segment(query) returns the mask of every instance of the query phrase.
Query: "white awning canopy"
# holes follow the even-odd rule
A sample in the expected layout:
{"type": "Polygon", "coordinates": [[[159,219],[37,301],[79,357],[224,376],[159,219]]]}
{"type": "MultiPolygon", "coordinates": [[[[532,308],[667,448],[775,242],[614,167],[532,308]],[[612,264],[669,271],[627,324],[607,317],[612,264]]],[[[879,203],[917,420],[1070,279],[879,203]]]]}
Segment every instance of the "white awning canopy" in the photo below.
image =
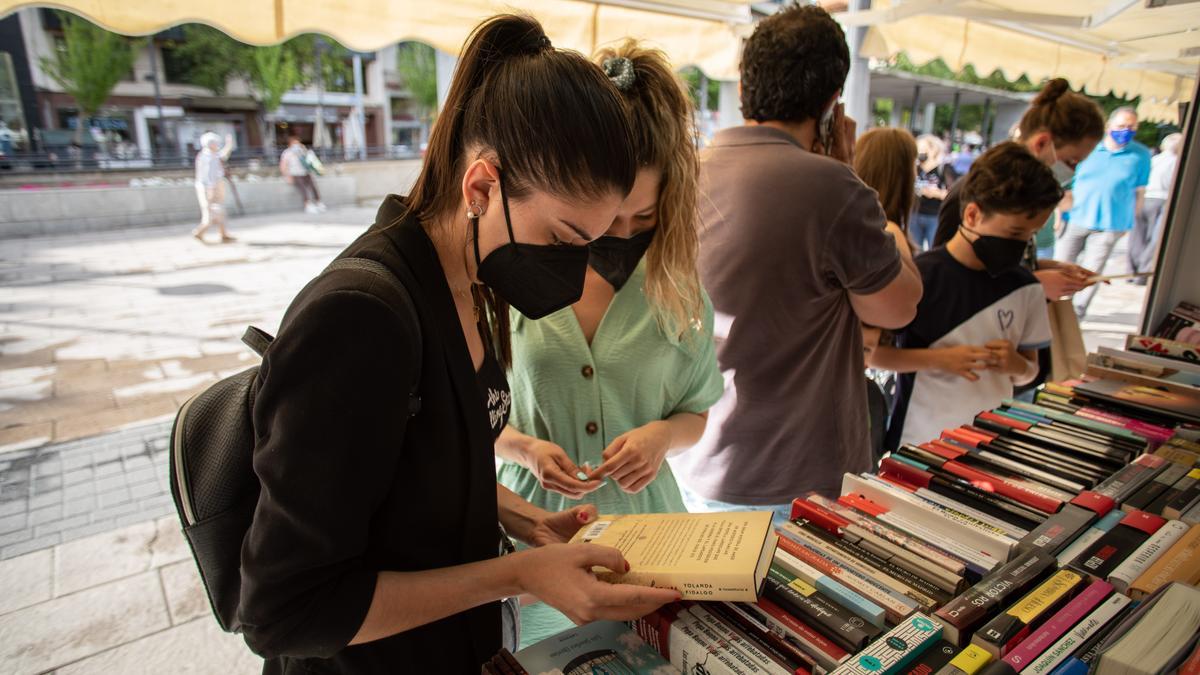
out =
{"type": "Polygon", "coordinates": [[[57,0],[51,3],[20,0],[0,0],[0,16],[26,6],[52,6],[74,12],[112,31],[128,35],[148,35],[179,24],[194,22],[209,24],[248,44],[274,44],[301,33],[322,33],[355,50],[370,51],[405,40],[421,41],[450,54],[457,54],[471,29],[484,17],[503,12],[527,12],[541,21],[554,45],[590,54],[598,47],[631,36],[663,49],[676,67],[696,65],[713,79],[737,79],[740,41],[733,27],[751,22],[749,1],[733,0],[525,0],[519,3],[481,0],[203,0],[57,0]]]}
{"type": "Polygon", "coordinates": [[[1127,97],[1141,96],[1141,114],[1147,118],[1177,121],[1179,102],[1190,100],[1200,62],[1200,2],[1191,0],[1033,0],[874,0],[872,10],[837,14],[845,26],[870,26],[860,55],[885,60],[903,52],[919,64],[939,58],[955,71],[971,64],[980,75],[999,70],[1010,80],[1025,75],[1034,81],[1064,76],[1074,88],[1098,95],[1110,93],[1127,97]]]}

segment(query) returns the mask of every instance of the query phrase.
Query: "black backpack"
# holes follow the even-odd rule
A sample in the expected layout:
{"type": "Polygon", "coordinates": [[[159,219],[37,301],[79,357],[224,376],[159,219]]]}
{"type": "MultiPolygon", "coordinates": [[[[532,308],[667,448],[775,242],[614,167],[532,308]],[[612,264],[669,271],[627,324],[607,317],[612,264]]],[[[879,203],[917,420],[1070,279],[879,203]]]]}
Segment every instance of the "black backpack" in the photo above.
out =
{"type": "MultiPolygon", "coordinates": [[[[176,417],[170,437],[169,476],[171,490],[184,533],[197,564],[211,607],[223,631],[241,632],[238,610],[241,583],[240,570],[241,547],[251,524],[261,487],[251,465],[255,439],[252,421],[253,403],[258,390],[258,365],[213,384],[184,403],[176,417]]],[[[342,269],[365,270],[385,279],[417,326],[420,322],[405,284],[380,262],[362,258],[337,259],[321,273],[342,269]]],[[[251,325],[241,339],[261,357],[274,339],[268,334],[251,325]]],[[[415,384],[409,398],[409,417],[419,412],[420,403],[415,384]]],[[[417,330],[416,354],[421,354],[420,334],[417,330]]]]}

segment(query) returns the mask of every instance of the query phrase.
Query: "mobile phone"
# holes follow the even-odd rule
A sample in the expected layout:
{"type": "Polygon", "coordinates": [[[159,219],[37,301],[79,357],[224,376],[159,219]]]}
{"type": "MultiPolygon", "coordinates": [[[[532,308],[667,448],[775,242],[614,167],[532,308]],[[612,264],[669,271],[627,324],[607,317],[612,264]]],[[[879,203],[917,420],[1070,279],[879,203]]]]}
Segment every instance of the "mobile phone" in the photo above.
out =
{"type": "Polygon", "coordinates": [[[818,128],[818,139],[827,156],[831,153],[834,114],[839,102],[835,101],[822,115],[819,121],[818,128]]]}

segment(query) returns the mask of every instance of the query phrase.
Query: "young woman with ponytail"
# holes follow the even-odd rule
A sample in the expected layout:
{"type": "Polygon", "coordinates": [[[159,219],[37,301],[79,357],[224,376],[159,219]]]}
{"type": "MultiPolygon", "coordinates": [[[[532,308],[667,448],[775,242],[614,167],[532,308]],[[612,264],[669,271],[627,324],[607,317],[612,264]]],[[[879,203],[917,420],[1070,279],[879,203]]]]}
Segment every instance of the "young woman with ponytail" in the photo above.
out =
{"type": "Polygon", "coordinates": [[[536,507],[495,483],[493,444],[507,421],[511,399],[504,372],[511,360],[509,307],[534,320],[575,303],[583,291],[589,243],[606,233],[633,183],[638,168],[620,95],[602,71],[577,54],[552,48],[540,25],[530,17],[505,15],[491,18],[475,28],[462,54],[442,113],[434,127],[424,165],[410,195],[385,199],[373,226],[341,254],[342,258],[368,258],[382,265],[406,289],[407,300],[384,275],[361,269],[331,269],[314,280],[294,300],[262,364],[252,411],[256,441],[252,463],[263,489],[242,547],[239,616],[247,644],[266,659],[266,673],[474,673],[503,646],[516,646],[502,618],[519,595],[532,595],[577,621],[635,618],[679,597],[672,591],[600,583],[591,572],[593,566],[629,569],[618,549],[563,543],[597,514],[590,505],[555,513],[536,507]],[[504,530],[530,548],[500,557],[501,548],[512,549],[504,530]]]}
{"type": "MultiPolygon", "coordinates": [[[[1105,120],[1098,105],[1084,95],[1071,91],[1066,79],[1058,78],[1046,83],[1019,122],[1017,141],[1025,145],[1032,153],[1053,170],[1063,187],[1069,189],[1075,167],[1089,155],[1105,134],[1105,120]]],[[[1074,264],[1056,261],[1045,257],[1029,255],[1029,263],[1035,264],[1035,273],[1042,285],[1047,298],[1053,300],[1069,296],[1086,287],[1092,272],[1074,264]]],[[[958,189],[952,187],[939,213],[939,223],[934,245],[943,245],[951,239],[962,223],[962,215],[958,189]]],[[[1042,250],[1054,245],[1055,216],[1050,220],[1036,236],[1033,245],[1042,250]]]]}
{"type": "MultiPolygon", "coordinates": [[[[663,54],[628,41],[595,57],[622,95],[628,111],[638,169],[635,185],[605,234],[592,243],[583,296],[573,305],[535,322],[513,312],[513,417],[495,447],[505,461],[498,474],[501,484],[538,506],[554,512],[581,502],[594,505],[603,513],[682,512],[688,510],[665,457],[697,443],[705,428],[708,408],[721,398],[724,387],[713,344],[713,309],[699,282],[696,266],[698,247],[696,207],[698,170],[691,102],[663,54]]],[[[522,644],[530,644],[568,628],[572,623],[553,607],[540,602],[521,608],[522,644]]]]}

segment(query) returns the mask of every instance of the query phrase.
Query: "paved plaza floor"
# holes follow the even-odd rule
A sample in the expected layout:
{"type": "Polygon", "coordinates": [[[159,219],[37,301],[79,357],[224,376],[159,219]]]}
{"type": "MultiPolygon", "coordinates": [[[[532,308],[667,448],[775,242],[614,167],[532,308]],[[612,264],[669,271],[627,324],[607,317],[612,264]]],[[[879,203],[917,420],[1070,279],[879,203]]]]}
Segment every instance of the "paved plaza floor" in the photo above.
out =
{"type": "MultiPolygon", "coordinates": [[[[373,219],[373,209],[347,209],[314,216],[296,214],[242,219],[232,223],[238,243],[204,246],[189,237],[186,225],[91,235],[0,241],[0,673],[254,673],[262,667],[237,636],[222,634],[212,617],[174,514],[166,479],[166,446],[170,420],[180,403],[201,387],[257,362],[238,338],[248,323],[273,332],[292,296],[373,219]]],[[[1124,335],[1135,330],[1144,297],[1143,288],[1119,282],[1100,290],[1083,325],[1088,346],[1123,344],[1124,335]]],[[[1108,273],[1124,271],[1123,246],[1114,255],[1108,273]]]]}

